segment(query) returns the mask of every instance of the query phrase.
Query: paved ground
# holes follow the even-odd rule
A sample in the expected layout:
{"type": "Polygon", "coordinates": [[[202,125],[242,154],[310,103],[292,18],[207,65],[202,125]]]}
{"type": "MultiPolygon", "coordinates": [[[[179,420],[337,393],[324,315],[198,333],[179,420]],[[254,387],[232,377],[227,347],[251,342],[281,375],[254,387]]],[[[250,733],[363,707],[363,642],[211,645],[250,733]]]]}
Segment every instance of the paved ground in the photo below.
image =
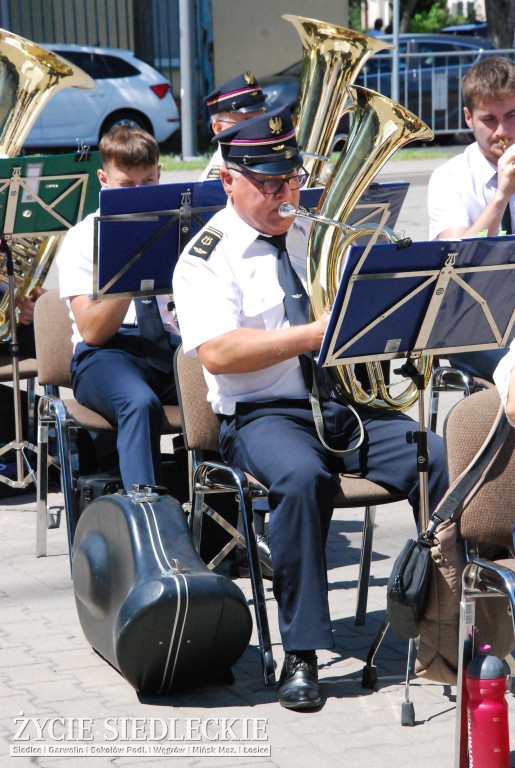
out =
{"type": "MultiPolygon", "coordinates": [[[[328,551],[331,608],[336,649],[319,653],[321,686],[325,702],[319,712],[300,714],[279,707],[274,689],[263,686],[255,632],[245,653],[233,669],[236,681],[231,685],[206,687],[160,699],[139,696],[124,679],[92,650],[83,634],[75,608],[64,527],[48,532],[48,557],[35,558],[35,501],[33,492],[0,500],[0,592],[2,603],[0,630],[0,693],[2,700],[0,719],[0,765],[54,767],[87,765],[92,767],[174,765],[186,768],[257,766],[264,768],[352,768],[431,768],[436,763],[449,768],[453,765],[455,716],[454,691],[436,683],[414,680],[409,688],[417,719],[414,727],[401,727],[400,720],[407,643],[388,634],[377,658],[379,680],[375,692],[361,688],[361,671],[370,643],[384,616],[386,583],[394,558],[407,536],[415,533],[410,511],[405,501],[378,509],[366,626],[353,625],[363,509],[336,513],[331,528],[328,551]],[[183,747],[190,727],[193,745],[201,748],[187,757],[171,752],[144,754],[152,738],[152,728],[166,737],[154,743],[164,750],[183,747]],[[85,758],[76,752],[86,744],[112,748],[131,747],[132,754],[99,754],[85,758]],[[194,740],[207,727],[212,738],[230,724],[235,735],[224,741],[194,740]],[[215,757],[206,750],[219,745],[238,750],[245,746],[265,750],[235,755],[229,751],[215,757]],[[67,756],[41,755],[34,750],[42,745],[72,749],[67,756]],[[242,739],[248,721],[261,738],[250,744],[242,739]],[[24,718],[32,718],[19,738],[14,737],[24,718]],[[82,719],[85,740],[73,740],[82,719]],[[10,746],[31,751],[9,757],[10,746]]],[[[429,164],[393,163],[383,175],[413,182],[398,224],[414,239],[426,239],[425,193],[429,164]]],[[[265,582],[276,663],[280,669],[282,658],[274,601],[269,585],[265,582]]],[[[510,721],[515,726],[515,702],[509,697],[510,721]]],[[[450,395],[441,404],[442,417],[454,400],[450,395]]],[[[238,584],[250,600],[249,582],[239,579],[238,584]]],[[[60,503],[62,497],[54,495],[51,503],[60,503]]]]}

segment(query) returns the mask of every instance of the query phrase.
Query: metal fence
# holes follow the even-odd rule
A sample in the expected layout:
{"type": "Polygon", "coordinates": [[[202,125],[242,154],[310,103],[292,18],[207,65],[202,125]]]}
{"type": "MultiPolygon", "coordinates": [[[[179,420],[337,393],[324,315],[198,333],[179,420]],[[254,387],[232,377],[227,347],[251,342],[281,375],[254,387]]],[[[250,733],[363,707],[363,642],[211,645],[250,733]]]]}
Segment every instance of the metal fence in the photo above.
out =
{"type": "MultiPolygon", "coordinates": [[[[464,117],[461,84],[462,77],[478,59],[494,55],[500,55],[515,60],[515,49],[492,49],[479,52],[455,51],[451,53],[406,53],[399,56],[399,103],[420,118],[431,127],[435,135],[469,133],[464,117]]],[[[391,98],[392,88],[392,54],[375,54],[358,79],[357,83],[391,98]]]]}

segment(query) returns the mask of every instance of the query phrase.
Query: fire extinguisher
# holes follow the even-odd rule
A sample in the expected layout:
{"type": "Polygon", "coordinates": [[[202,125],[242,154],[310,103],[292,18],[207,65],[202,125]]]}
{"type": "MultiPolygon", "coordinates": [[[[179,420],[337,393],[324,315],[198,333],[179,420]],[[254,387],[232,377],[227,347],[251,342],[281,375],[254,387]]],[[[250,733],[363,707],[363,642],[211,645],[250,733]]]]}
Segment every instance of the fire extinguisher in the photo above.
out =
{"type": "Polygon", "coordinates": [[[485,645],[480,648],[480,652],[467,666],[466,685],[468,695],[467,714],[469,768],[510,768],[509,726],[508,721],[508,707],[506,699],[507,671],[507,664],[494,656],[490,655],[491,646],[485,645]]]}

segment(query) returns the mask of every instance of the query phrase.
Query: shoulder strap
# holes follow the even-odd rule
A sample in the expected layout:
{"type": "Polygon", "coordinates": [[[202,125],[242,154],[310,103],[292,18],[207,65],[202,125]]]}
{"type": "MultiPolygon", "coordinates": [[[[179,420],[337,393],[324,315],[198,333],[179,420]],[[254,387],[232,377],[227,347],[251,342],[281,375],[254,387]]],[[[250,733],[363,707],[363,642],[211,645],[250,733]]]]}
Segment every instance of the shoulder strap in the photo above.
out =
{"type": "Polygon", "coordinates": [[[512,428],[505,416],[503,405],[501,404],[495,420],[486,439],[473,459],[453,483],[430,518],[428,530],[420,535],[426,539],[431,537],[437,525],[450,519],[457,520],[465,508],[482,485],[489,471],[497,457],[512,428]]]}

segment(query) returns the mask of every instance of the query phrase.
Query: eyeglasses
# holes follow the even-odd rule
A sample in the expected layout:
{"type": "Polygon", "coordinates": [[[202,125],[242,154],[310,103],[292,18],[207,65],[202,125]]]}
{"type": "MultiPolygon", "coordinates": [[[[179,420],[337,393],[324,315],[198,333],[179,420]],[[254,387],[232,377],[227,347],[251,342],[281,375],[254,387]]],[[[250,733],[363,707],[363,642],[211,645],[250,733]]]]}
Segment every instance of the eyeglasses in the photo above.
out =
{"type": "Polygon", "coordinates": [[[269,178],[262,181],[240,169],[242,168],[231,168],[260,186],[263,194],[270,195],[278,194],[282,187],[286,183],[292,191],[297,190],[305,185],[308,179],[308,174],[303,167],[304,173],[298,174],[285,178],[269,178]]]}

